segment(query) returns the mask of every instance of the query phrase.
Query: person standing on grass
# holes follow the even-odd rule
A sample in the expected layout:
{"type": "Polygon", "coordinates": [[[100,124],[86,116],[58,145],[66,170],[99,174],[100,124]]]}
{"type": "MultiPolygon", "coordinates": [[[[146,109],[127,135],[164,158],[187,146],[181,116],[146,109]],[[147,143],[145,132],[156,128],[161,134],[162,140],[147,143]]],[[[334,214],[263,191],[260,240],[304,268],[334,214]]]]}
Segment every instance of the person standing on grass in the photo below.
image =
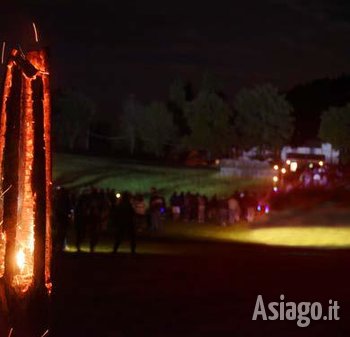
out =
{"type": "Polygon", "coordinates": [[[137,231],[141,232],[146,230],[145,226],[146,224],[145,219],[146,211],[146,207],[143,195],[141,194],[137,194],[133,199],[133,200],[132,204],[135,212],[135,224],[137,231]]]}
{"type": "Polygon", "coordinates": [[[113,253],[116,253],[122,241],[127,237],[130,241],[131,254],[136,254],[136,244],[135,221],[135,212],[131,202],[131,197],[128,192],[124,192],[121,197],[120,203],[113,208],[112,219],[113,222],[116,227],[114,244],[113,253]]]}
{"type": "Polygon", "coordinates": [[[56,236],[55,237],[55,247],[57,251],[61,251],[65,249],[66,245],[66,240],[68,228],[70,224],[71,220],[70,216],[71,214],[71,210],[72,206],[69,192],[63,187],[59,187],[55,189],[54,198],[54,222],[56,231],[55,232],[56,236]]]}
{"type": "Polygon", "coordinates": [[[150,205],[149,209],[150,213],[151,231],[157,231],[161,229],[161,210],[164,206],[164,202],[163,198],[159,195],[155,188],[152,188],[151,192],[150,205]]]}
{"type": "Polygon", "coordinates": [[[187,192],[184,197],[184,221],[188,222],[190,220],[191,208],[191,193],[189,192],[187,192]]]}
{"type": "Polygon", "coordinates": [[[176,193],[178,192],[174,192],[171,197],[170,199],[170,203],[172,216],[173,221],[177,221],[180,217],[181,213],[180,202],[180,196],[176,193]]]}
{"type": "Polygon", "coordinates": [[[208,203],[208,220],[211,221],[216,221],[217,217],[218,209],[218,201],[217,196],[216,194],[212,196],[208,203]]]}
{"type": "Polygon", "coordinates": [[[219,221],[221,226],[225,226],[227,225],[228,215],[228,203],[226,198],[221,198],[223,199],[219,199],[218,203],[219,213],[219,221]]]}
{"type": "Polygon", "coordinates": [[[206,209],[207,201],[205,196],[203,195],[199,195],[197,199],[198,209],[198,223],[202,224],[203,223],[205,222],[206,209]]]}
{"type": "Polygon", "coordinates": [[[233,225],[234,223],[239,221],[240,215],[240,209],[238,201],[235,197],[235,195],[232,195],[228,200],[228,223],[229,225],[233,225]]]}
{"type": "Polygon", "coordinates": [[[87,191],[83,191],[83,192],[78,198],[74,211],[74,221],[76,232],[76,247],[78,252],[82,251],[81,250],[81,245],[83,241],[86,234],[86,231],[88,220],[90,216],[89,201],[89,197],[87,193],[87,191]]]}
{"type": "Polygon", "coordinates": [[[90,214],[88,222],[89,243],[90,247],[90,252],[94,252],[99,240],[101,232],[101,212],[102,210],[100,200],[100,193],[97,189],[93,187],[90,194],[89,199],[89,208],[90,214]]]}
{"type": "Polygon", "coordinates": [[[258,204],[257,199],[254,193],[245,191],[244,193],[243,191],[243,196],[241,199],[242,208],[244,211],[244,218],[249,222],[253,222],[255,218],[256,209],[258,204]]]}

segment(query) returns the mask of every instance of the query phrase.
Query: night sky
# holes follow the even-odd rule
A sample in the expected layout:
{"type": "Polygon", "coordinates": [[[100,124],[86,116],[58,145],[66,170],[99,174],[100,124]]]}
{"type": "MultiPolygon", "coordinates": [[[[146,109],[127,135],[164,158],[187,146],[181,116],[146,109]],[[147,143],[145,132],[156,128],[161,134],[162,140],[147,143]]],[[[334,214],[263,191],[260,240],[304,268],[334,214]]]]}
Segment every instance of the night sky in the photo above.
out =
{"type": "Polygon", "coordinates": [[[204,71],[210,70],[218,74],[223,80],[225,93],[231,98],[241,87],[268,81],[285,90],[299,83],[304,83],[317,78],[338,76],[343,73],[350,73],[350,2],[331,0],[300,1],[294,0],[279,0],[231,1],[229,5],[211,1],[209,6],[199,2],[166,2],[142,1],[123,4],[118,1],[91,2],[75,1],[61,2],[52,0],[44,2],[27,3],[21,6],[2,7],[0,14],[0,40],[14,43],[19,40],[23,49],[28,49],[34,40],[31,23],[34,19],[38,26],[42,45],[50,46],[53,83],[55,88],[68,86],[77,87],[91,96],[96,102],[102,115],[111,116],[120,110],[121,102],[132,92],[144,103],[154,99],[165,99],[171,81],[178,76],[196,83],[204,71]],[[79,3],[85,3],[84,7],[77,7],[79,3]]]}

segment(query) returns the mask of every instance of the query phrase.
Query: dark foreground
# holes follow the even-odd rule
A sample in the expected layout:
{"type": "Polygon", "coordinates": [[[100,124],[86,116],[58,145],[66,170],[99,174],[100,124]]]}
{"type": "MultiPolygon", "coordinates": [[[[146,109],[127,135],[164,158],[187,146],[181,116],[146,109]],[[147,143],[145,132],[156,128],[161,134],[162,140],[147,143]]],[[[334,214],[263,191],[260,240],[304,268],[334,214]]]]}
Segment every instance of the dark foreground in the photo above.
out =
{"type": "Polygon", "coordinates": [[[188,247],[188,254],[176,255],[151,255],[141,254],[136,256],[100,254],[92,255],[67,253],[57,257],[55,263],[55,290],[53,295],[52,324],[51,332],[53,336],[66,337],[102,337],[113,336],[117,337],[168,336],[176,337],[197,336],[205,337],[248,336],[309,336],[350,336],[350,276],[349,269],[350,251],[292,249],[222,243],[186,242],[168,241],[168,245],[176,250],[180,244],[182,252],[188,247]],[[298,328],[295,322],[265,321],[251,321],[257,294],[262,294],[265,302],[278,301],[280,294],[284,294],[287,301],[319,301],[326,305],[329,299],[338,300],[340,307],[340,321],[322,321],[312,322],[308,328],[298,328]]]}

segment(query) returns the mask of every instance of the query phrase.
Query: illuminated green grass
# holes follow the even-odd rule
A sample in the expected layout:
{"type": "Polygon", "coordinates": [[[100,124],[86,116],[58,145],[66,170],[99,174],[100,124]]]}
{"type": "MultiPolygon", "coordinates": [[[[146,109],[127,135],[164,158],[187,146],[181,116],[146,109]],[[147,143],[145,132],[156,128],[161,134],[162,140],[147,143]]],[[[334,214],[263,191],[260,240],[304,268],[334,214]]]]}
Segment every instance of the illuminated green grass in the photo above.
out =
{"type": "Polygon", "coordinates": [[[75,188],[82,188],[92,186],[96,186],[104,188],[113,188],[119,191],[127,190],[134,193],[146,193],[150,191],[151,187],[155,187],[161,191],[165,196],[169,197],[174,191],[195,192],[211,195],[215,194],[222,195],[228,195],[237,189],[241,190],[251,188],[259,189],[270,185],[270,181],[259,179],[220,177],[217,169],[204,169],[178,168],[163,166],[148,165],[137,163],[127,163],[120,161],[111,159],[92,157],[62,154],[56,154],[54,158],[53,172],[55,181],[59,184],[75,188]]]}
{"type": "MultiPolygon", "coordinates": [[[[152,235],[152,241],[144,240],[139,240],[137,252],[147,254],[159,254],[172,255],[185,254],[193,252],[198,253],[198,249],[203,249],[197,246],[190,243],[197,241],[236,243],[259,244],[270,246],[317,248],[329,249],[350,248],[350,227],[283,227],[261,228],[251,228],[246,224],[242,223],[234,226],[224,227],[211,225],[187,224],[182,223],[180,224],[167,224],[162,232],[156,235],[152,235]],[[176,244],[169,245],[165,239],[177,239],[176,244]]],[[[111,239],[105,239],[100,242],[96,250],[98,253],[109,253],[112,251],[113,243],[111,239]]],[[[120,252],[125,253],[131,252],[127,241],[121,247],[120,252]]],[[[67,250],[70,252],[76,252],[74,245],[70,243],[67,250]]],[[[89,252],[88,245],[86,242],[81,250],[84,252],[89,252]]]]}
{"type": "Polygon", "coordinates": [[[192,238],[212,240],[219,240],[244,243],[272,245],[279,246],[312,247],[335,248],[343,248],[350,247],[350,226],[345,226],[337,227],[331,226],[327,227],[307,226],[308,227],[286,225],[286,227],[282,226],[266,228],[261,227],[257,228],[251,228],[246,224],[241,224],[231,227],[225,227],[206,225],[191,225],[167,228],[166,233],[170,236],[176,236],[186,238],[192,238]]]}
{"type": "Polygon", "coordinates": [[[274,245],[301,247],[344,248],[350,247],[350,227],[278,227],[276,228],[264,228],[252,230],[245,233],[234,233],[229,237],[235,240],[245,242],[274,245]]]}

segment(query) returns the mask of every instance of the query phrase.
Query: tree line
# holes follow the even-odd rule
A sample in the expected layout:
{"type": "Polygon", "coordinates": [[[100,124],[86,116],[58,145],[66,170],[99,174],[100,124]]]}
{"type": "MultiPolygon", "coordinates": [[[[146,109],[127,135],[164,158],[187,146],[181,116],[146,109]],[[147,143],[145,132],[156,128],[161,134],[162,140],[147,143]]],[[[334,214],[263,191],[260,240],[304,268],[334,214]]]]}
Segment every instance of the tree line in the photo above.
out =
{"type": "MultiPolygon", "coordinates": [[[[268,150],[278,154],[281,147],[290,143],[294,131],[295,123],[293,106],[277,88],[268,83],[257,85],[251,88],[244,88],[238,91],[232,103],[228,100],[223,92],[220,80],[212,73],[205,73],[196,92],[191,91],[187,83],[178,78],[170,85],[167,101],[153,101],[147,104],[141,103],[134,95],[130,95],[123,103],[121,112],[113,123],[114,135],[105,135],[106,139],[116,147],[133,156],[143,153],[161,158],[170,153],[178,153],[192,150],[205,151],[212,158],[231,154],[233,148],[238,152],[256,147],[261,151],[268,150]]],[[[53,125],[55,145],[59,148],[74,151],[81,149],[89,150],[91,136],[104,138],[103,134],[92,134],[91,129],[96,110],[94,103],[88,96],[76,91],[65,91],[54,95],[54,120],[53,125]]],[[[319,138],[323,141],[330,142],[341,151],[343,158],[350,157],[350,104],[343,107],[333,107],[322,114],[319,138]]]]}

